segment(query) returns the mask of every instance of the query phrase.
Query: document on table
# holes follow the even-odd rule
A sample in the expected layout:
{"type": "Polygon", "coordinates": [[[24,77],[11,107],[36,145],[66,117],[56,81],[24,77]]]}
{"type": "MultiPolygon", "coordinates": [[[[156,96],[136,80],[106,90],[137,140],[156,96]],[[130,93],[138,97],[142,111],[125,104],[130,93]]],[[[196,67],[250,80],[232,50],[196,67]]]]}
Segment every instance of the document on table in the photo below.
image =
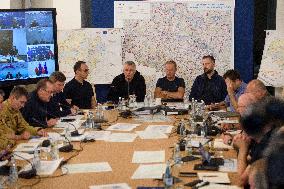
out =
{"type": "Polygon", "coordinates": [[[13,153],[15,158],[15,159],[20,160],[24,160],[31,159],[35,156],[32,154],[20,152],[15,152],[13,153]]]}
{"type": "Polygon", "coordinates": [[[115,184],[99,185],[89,186],[89,189],[131,189],[131,187],[126,183],[117,183],[119,184],[115,184]]]}
{"type": "Polygon", "coordinates": [[[33,153],[35,150],[40,144],[40,142],[35,142],[37,143],[22,143],[18,144],[16,148],[15,147],[14,152],[18,151],[21,152],[33,153]]]}
{"type": "Polygon", "coordinates": [[[109,136],[108,141],[111,142],[133,142],[137,136],[137,134],[131,133],[113,133],[109,136]]]}
{"type": "Polygon", "coordinates": [[[141,139],[165,139],[169,137],[164,133],[160,132],[144,131],[136,131],[136,132],[141,139]]]}
{"type": "Polygon", "coordinates": [[[155,114],[156,115],[139,115],[139,117],[134,118],[135,121],[142,122],[169,122],[173,120],[169,117],[167,117],[163,115],[159,115],[155,114]]]}
{"type": "Polygon", "coordinates": [[[209,141],[209,139],[202,137],[196,137],[191,139],[191,143],[192,147],[199,147],[200,142],[202,145],[203,145],[209,141]]]}
{"type": "Polygon", "coordinates": [[[62,167],[62,172],[67,172],[68,174],[81,173],[98,172],[107,172],[112,171],[112,169],[109,164],[108,162],[98,162],[96,163],[91,163],[73,164],[67,164],[62,167]]]}
{"type": "Polygon", "coordinates": [[[156,163],[165,162],[165,151],[163,150],[161,151],[135,151],[133,155],[132,162],[133,163],[156,163]]]}
{"type": "Polygon", "coordinates": [[[49,139],[50,137],[52,141],[65,140],[65,138],[58,133],[54,132],[48,132],[49,139]]]}
{"type": "Polygon", "coordinates": [[[131,131],[140,125],[140,124],[123,123],[122,123],[117,123],[113,125],[112,125],[105,130],[114,131],[131,131]]]}
{"type": "Polygon", "coordinates": [[[86,131],[85,133],[85,137],[88,139],[103,140],[107,140],[111,134],[111,131],[86,131]]]}
{"type": "Polygon", "coordinates": [[[233,149],[233,147],[229,145],[225,144],[224,145],[223,139],[216,139],[215,138],[213,147],[216,149],[233,149]]]}
{"type": "Polygon", "coordinates": [[[237,159],[224,159],[224,165],[220,166],[219,167],[219,171],[222,172],[237,172],[237,159]]]}
{"type": "Polygon", "coordinates": [[[228,184],[230,183],[230,180],[228,176],[228,173],[212,172],[199,172],[197,173],[200,180],[207,181],[211,183],[228,184]]]}
{"type": "Polygon", "coordinates": [[[139,166],[134,173],[131,178],[134,179],[162,179],[163,173],[164,173],[166,168],[166,164],[153,164],[143,165],[143,164],[139,166]]]}
{"type": "Polygon", "coordinates": [[[149,125],[145,130],[145,131],[154,132],[170,133],[171,133],[171,131],[173,127],[172,125],[149,125]]]}
{"type": "MultiPolygon", "coordinates": [[[[59,166],[59,165],[63,159],[64,158],[61,158],[56,160],[50,161],[40,161],[41,165],[39,170],[37,170],[37,175],[45,175],[43,176],[52,175],[54,173],[59,166]]],[[[31,169],[31,165],[30,163],[26,165],[20,172],[29,170],[31,169]]]]}
{"type": "Polygon", "coordinates": [[[218,184],[210,183],[209,185],[201,187],[203,188],[201,189],[240,189],[242,188],[235,185],[230,185],[218,184]]]}

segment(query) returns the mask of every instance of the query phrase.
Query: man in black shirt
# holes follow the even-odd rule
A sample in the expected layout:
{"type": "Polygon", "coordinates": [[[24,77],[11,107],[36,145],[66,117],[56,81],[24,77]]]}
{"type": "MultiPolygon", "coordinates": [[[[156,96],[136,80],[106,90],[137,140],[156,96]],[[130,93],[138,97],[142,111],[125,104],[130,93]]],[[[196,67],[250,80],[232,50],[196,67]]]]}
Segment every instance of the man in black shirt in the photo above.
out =
{"type": "Polygon", "coordinates": [[[215,59],[213,56],[207,55],[209,56],[204,56],[202,59],[203,68],[204,70],[204,74],[197,76],[195,80],[191,89],[191,92],[189,96],[189,101],[193,98],[198,101],[203,100],[207,106],[208,105],[214,103],[218,103],[224,101],[225,98],[227,94],[227,87],[223,77],[219,76],[217,71],[214,70],[215,64],[215,59]]]}
{"type": "Polygon", "coordinates": [[[73,68],[75,73],[75,77],[65,85],[63,92],[65,94],[67,101],[73,105],[77,106],[81,109],[90,109],[95,108],[96,102],[94,95],[93,88],[91,84],[89,82],[85,81],[87,79],[89,72],[88,66],[87,66],[86,62],[82,61],[77,61],[79,62],[76,62],[73,68]]]}
{"type": "Polygon", "coordinates": [[[136,95],[136,98],[137,102],[143,102],[145,97],[146,91],[146,86],[144,78],[137,70],[136,72],[136,66],[134,62],[132,61],[128,61],[124,63],[123,73],[115,77],[112,82],[110,92],[109,90],[108,99],[109,101],[118,102],[119,98],[120,97],[128,99],[130,94],[131,95],[136,95]]]}
{"type": "Polygon", "coordinates": [[[66,79],[65,75],[61,72],[60,71],[56,71],[52,73],[49,78],[53,83],[54,87],[53,88],[53,95],[50,101],[48,110],[50,113],[59,117],[63,117],[68,115],[71,114],[76,114],[76,113],[79,108],[74,105],[71,108],[71,106],[67,101],[63,92],[62,91],[64,87],[66,79]]]}
{"type": "Polygon", "coordinates": [[[185,84],[183,78],[180,78],[175,75],[177,70],[177,67],[176,62],[175,62],[171,60],[166,62],[165,65],[166,76],[162,78],[159,78],[157,82],[156,87],[154,94],[154,97],[157,98],[162,98],[163,101],[182,101],[184,96],[185,88],[185,84]]]}
{"type": "Polygon", "coordinates": [[[25,119],[29,124],[33,126],[44,127],[50,127],[55,126],[58,121],[58,117],[48,112],[48,108],[49,104],[53,91],[53,83],[48,79],[41,79],[37,84],[36,90],[31,93],[28,100],[26,104],[22,110],[22,114],[25,119]]]}

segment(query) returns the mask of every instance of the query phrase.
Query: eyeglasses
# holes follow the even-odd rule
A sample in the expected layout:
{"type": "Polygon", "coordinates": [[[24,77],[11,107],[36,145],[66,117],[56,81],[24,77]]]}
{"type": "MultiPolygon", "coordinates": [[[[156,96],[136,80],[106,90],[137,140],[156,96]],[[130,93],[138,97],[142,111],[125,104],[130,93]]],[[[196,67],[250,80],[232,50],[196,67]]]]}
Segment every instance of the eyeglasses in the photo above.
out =
{"type": "Polygon", "coordinates": [[[83,69],[85,70],[80,70],[86,73],[89,72],[89,69],[83,69]]]}

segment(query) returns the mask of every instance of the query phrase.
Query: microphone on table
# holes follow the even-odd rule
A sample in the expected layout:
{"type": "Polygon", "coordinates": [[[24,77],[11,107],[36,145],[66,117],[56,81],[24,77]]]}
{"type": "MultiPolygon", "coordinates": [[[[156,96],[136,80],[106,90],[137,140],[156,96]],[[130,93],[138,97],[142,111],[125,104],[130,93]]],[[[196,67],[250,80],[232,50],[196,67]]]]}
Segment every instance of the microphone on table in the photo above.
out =
{"type": "MultiPolygon", "coordinates": [[[[70,140],[64,135],[64,138],[67,140],[68,144],[59,148],[58,150],[61,152],[71,152],[73,149],[73,145],[72,145],[70,140]]],[[[33,117],[32,120],[44,127],[46,128],[48,126],[44,124],[40,122],[40,121],[33,117]]],[[[61,135],[60,133],[54,130],[54,132],[55,132],[61,135]]]]}

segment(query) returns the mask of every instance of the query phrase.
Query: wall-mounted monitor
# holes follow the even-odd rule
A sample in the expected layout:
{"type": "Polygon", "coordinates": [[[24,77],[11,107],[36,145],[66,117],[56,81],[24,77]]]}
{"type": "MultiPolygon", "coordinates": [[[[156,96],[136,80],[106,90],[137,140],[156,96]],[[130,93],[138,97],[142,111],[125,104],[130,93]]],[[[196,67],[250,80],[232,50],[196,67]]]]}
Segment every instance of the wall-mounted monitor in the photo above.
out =
{"type": "Polygon", "coordinates": [[[58,69],[56,31],[56,13],[55,9],[0,9],[0,85],[3,86],[21,84],[36,83],[40,78],[49,77],[51,73],[58,69]]]}

